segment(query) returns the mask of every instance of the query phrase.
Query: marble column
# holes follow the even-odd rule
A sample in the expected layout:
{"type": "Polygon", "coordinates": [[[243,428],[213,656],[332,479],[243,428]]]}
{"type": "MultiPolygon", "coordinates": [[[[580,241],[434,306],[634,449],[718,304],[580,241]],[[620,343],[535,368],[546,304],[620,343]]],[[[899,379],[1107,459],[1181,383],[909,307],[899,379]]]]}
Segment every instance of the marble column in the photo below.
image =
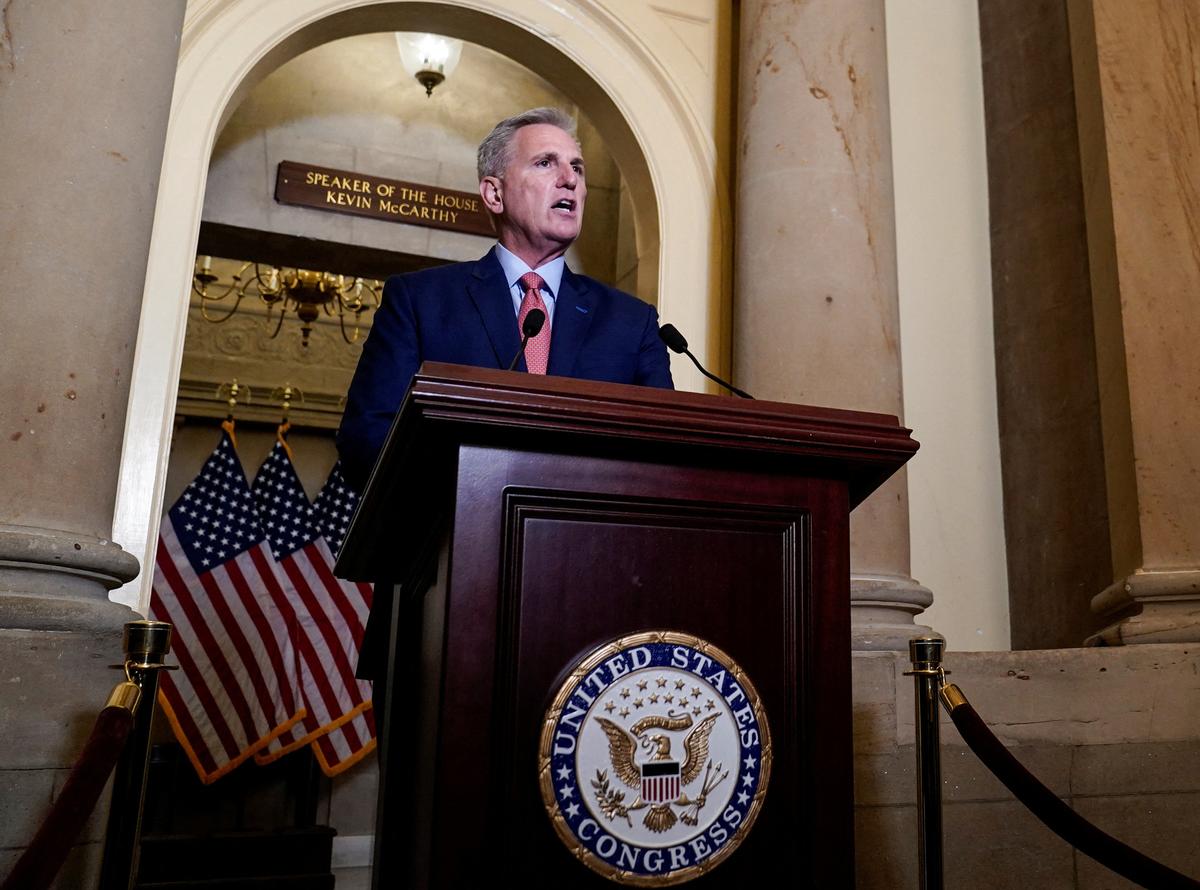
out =
{"type": "MultiPolygon", "coordinates": [[[[138,574],[138,560],[109,541],[128,386],[185,0],[125,0],[117,5],[84,0],[10,0],[0,3],[0,184],[5,209],[0,218],[0,467],[0,727],[0,875],[17,858],[57,793],[117,675],[106,666],[121,657],[121,625],[137,615],[109,601],[106,592],[138,574]]],[[[95,886],[100,817],[85,832],[57,883],[66,888],[95,886]]]]}
{"type": "Polygon", "coordinates": [[[1095,597],[1091,607],[1110,622],[1091,642],[1200,642],[1200,85],[1200,13],[1194,4],[1172,0],[1068,0],[1080,137],[1114,583],[1095,597]]]}
{"type": "MultiPolygon", "coordinates": [[[[760,398],[902,415],[902,399],[894,209],[883,0],[745,0],[741,6],[737,168],[733,365],[735,382],[760,398]]],[[[909,638],[929,630],[913,621],[933,601],[930,591],[911,579],[906,479],[902,472],[855,510],[851,524],[851,594],[853,643],[856,649],[905,649],[909,638]]]]}

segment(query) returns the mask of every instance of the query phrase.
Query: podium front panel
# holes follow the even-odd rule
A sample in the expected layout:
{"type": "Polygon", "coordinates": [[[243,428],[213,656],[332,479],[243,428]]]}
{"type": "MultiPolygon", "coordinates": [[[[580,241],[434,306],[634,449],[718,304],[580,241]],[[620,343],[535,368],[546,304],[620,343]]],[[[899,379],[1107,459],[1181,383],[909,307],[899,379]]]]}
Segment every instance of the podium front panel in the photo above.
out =
{"type": "Polygon", "coordinates": [[[490,874],[534,881],[568,880],[579,888],[614,886],[573,859],[553,831],[538,792],[536,755],[543,717],[563,674],[586,652],[607,640],[649,629],[669,629],[696,635],[723,649],[746,671],[763,699],[774,742],[774,766],[761,815],[741,846],[712,873],[687,885],[700,887],[770,885],[783,873],[794,875],[796,887],[853,885],[847,517],[847,486],[840,480],[703,466],[693,468],[463,443],[458,454],[455,517],[445,583],[444,663],[440,679],[441,695],[428,859],[432,886],[476,886],[490,874]]]}

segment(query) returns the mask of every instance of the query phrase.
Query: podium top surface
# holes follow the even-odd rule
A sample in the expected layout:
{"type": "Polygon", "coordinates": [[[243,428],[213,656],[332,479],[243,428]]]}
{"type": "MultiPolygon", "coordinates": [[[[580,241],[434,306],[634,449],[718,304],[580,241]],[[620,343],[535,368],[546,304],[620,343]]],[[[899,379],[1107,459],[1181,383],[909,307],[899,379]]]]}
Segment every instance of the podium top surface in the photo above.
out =
{"type": "Polygon", "coordinates": [[[709,465],[845,478],[851,507],[856,506],[914,455],[919,446],[895,416],[823,407],[816,407],[426,362],[415,376],[362,499],[338,563],[339,574],[358,577],[365,573],[374,539],[371,529],[400,497],[409,502],[414,475],[430,475],[415,467],[417,457],[465,443],[493,444],[538,451],[584,453],[629,460],[648,460],[685,465],[709,465]]]}

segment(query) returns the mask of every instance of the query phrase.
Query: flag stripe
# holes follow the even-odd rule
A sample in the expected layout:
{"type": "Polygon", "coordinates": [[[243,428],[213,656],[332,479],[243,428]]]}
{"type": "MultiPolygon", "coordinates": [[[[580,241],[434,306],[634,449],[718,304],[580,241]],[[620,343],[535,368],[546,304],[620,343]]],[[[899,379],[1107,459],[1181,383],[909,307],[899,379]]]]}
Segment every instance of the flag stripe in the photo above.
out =
{"type": "MultiPolygon", "coordinates": [[[[314,650],[320,650],[324,657],[318,667],[335,668],[344,686],[353,681],[353,672],[350,668],[345,650],[331,621],[300,562],[302,551],[298,551],[284,561],[284,566],[305,608],[305,614],[311,621],[303,623],[303,629],[309,633],[314,650]]],[[[330,713],[336,712],[336,703],[330,707],[330,713]]]]}
{"type": "MultiPolygon", "coordinates": [[[[339,611],[332,601],[346,599],[340,596],[331,597],[329,588],[322,583],[315,563],[319,564],[320,554],[306,547],[292,555],[285,563],[292,579],[334,660],[344,688],[351,691],[351,702],[358,705],[354,672],[347,649],[351,640],[339,638],[335,625],[339,611]]],[[[347,621],[342,627],[347,637],[352,637],[355,627],[347,621]]],[[[329,575],[335,591],[341,592],[339,583],[329,575]]]]}
{"type": "MultiPolygon", "coordinates": [[[[275,699],[265,685],[255,652],[234,615],[229,600],[238,601],[227,594],[231,582],[242,604],[249,605],[253,599],[249,586],[235,559],[213,571],[200,577],[200,581],[209,596],[218,620],[225,631],[226,638],[230,641],[241,663],[234,665],[238,675],[235,681],[242,692],[248,698],[252,689],[261,713],[268,720],[276,716],[281,720],[286,719],[282,713],[276,714],[277,709],[275,699]],[[217,583],[219,579],[229,583],[217,583]]],[[[250,717],[251,723],[246,733],[247,740],[253,743],[261,736],[268,734],[274,726],[254,722],[254,718],[250,717]]]]}
{"type": "Polygon", "coordinates": [[[287,619],[286,613],[280,613],[269,600],[265,602],[261,596],[262,589],[274,584],[274,573],[264,545],[260,543],[212,573],[224,582],[221,586],[224,602],[240,632],[253,633],[246,638],[252,661],[246,661],[246,667],[262,680],[269,692],[271,704],[264,706],[264,712],[278,720],[291,715],[299,708],[297,698],[294,694],[296,679],[295,658],[290,642],[285,635],[287,619]],[[265,576],[261,573],[264,569],[269,573],[265,576]]]}
{"type": "MultiPolygon", "coordinates": [[[[240,668],[253,685],[257,687],[259,678],[269,678],[270,688],[265,705],[261,691],[256,691],[264,719],[253,733],[247,733],[247,743],[272,731],[276,724],[291,719],[298,708],[292,690],[296,682],[294,668],[288,669],[288,661],[278,653],[281,643],[276,637],[286,628],[277,627],[283,623],[277,615],[274,625],[263,612],[262,605],[253,594],[243,568],[248,569],[251,575],[268,584],[275,579],[272,565],[265,553],[265,545],[260,543],[221,566],[199,577],[194,573],[182,550],[172,524],[169,519],[162,536],[172,560],[170,568],[177,573],[189,600],[195,602],[204,616],[205,630],[222,626],[236,630],[225,635],[234,646],[240,668]],[[241,630],[253,624],[262,649],[250,644],[241,630]],[[197,598],[191,592],[203,587],[208,595],[197,598]],[[244,583],[235,588],[236,580],[229,570],[235,570],[244,583]],[[282,709],[275,707],[275,695],[281,695],[282,709]]],[[[229,647],[221,646],[222,653],[229,653],[229,647]]],[[[238,687],[244,690],[246,686],[243,680],[238,687]]]]}
{"type": "Polygon", "coordinates": [[[177,737],[196,770],[203,780],[219,768],[207,746],[193,746],[188,740],[201,738],[200,729],[192,719],[192,715],[171,677],[165,675],[159,689],[160,703],[174,726],[180,726],[177,737]]]}
{"type": "MultiPolygon", "coordinates": [[[[287,646],[288,676],[292,678],[292,685],[287,691],[287,695],[303,701],[304,697],[300,687],[296,632],[296,619],[294,609],[290,601],[288,593],[280,583],[265,583],[264,591],[275,609],[284,619],[290,641],[287,646]]],[[[265,548],[255,552],[255,564],[260,574],[265,574],[274,580],[275,576],[274,569],[277,565],[265,548]]]]}
{"type": "Polygon", "coordinates": [[[319,669],[313,671],[312,664],[320,664],[320,660],[315,651],[310,636],[304,632],[297,634],[297,642],[306,663],[302,664],[302,674],[305,680],[306,701],[314,712],[315,719],[323,726],[329,723],[332,715],[338,712],[338,702],[327,674],[319,669]]]}
{"type": "Polygon", "coordinates": [[[177,673],[164,673],[161,678],[165,688],[170,688],[187,719],[180,718],[191,730],[186,739],[181,739],[187,747],[195,748],[197,753],[203,753],[207,769],[216,769],[216,756],[223,750],[226,757],[236,754],[239,746],[224,721],[212,722],[207,715],[220,712],[217,697],[206,681],[188,647],[184,641],[186,634],[180,634],[181,622],[164,609],[160,601],[152,611],[152,615],[173,625],[172,652],[180,663],[181,671],[177,673]],[[203,730],[186,707],[186,700],[198,700],[201,709],[203,730]]]}
{"type": "MultiPolygon", "coordinates": [[[[188,620],[192,636],[197,640],[216,676],[219,687],[224,693],[229,709],[215,707],[210,713],[221,713],[229,716],[236,715],[242,726],[245,739],[252,742],[256,735],[253,722],[249,715],[249,706],[242,689],[222,647],[218,644],[196,601],[177,572],[175,565],[169,558],[163,566],[163,573],[175,594],[175,600],[188,620]]],[[[235,743],[231,746],[226,743],[227,753],[231,756],[242,747],[235,743]]]]}
{"type": "Polygon", "coordinates": [[[363,602],[358,586],[352,583],[339,581],[333,574],[332,569],[334,562],[327,543],[322,537],[310,547],[316,552],[310,555],[310,561],[321,584],[329,591],[337,591],[343,595],[333,597],[334,604],[338,609],[346,626],[351,632],[355,640],[360,640],[365,626],[367,608],[363,602]]]}
{"type": "Polygon", "coordinates": [[[260,620],[255,620],[260,634],[270,651],[272,663],[279,677],[288,677],[291,682],[280,685],[285,705],[289,710],[295,707],[295,692],[297,681],[294,642],[288,643],[294,629],[294,619],[291,611],[287,606],[287,598],[278,580],[273,561],[264,542],[250,552],[256,578],[262,582],[270,600],[276,605],[280,620],[272,624],[263,617],[261,607],[257,598],[251,596],[260,620]],[[282,645],[276,645],[272,628],[283,637],[282,645]]]}
{"type": "MultiPolygon", "coordinates": [[[[216,763],[210,751],[213,740],[223,747],[228,757],[237,754],[237,744],[223,721],[216,724],[207,723],[211,732],[202,733],[185,706],[177,686],[181,682],[187,683],[208,714],[217,713],[217,706],[212,693],[196,666],[188,647],[180,638],[176,637],[172,642],[172,650],[180,664],[182,676],[177,682],[173,672],[160,672],[160,681],[168,697],[176,700],[175,704],[181,715],[181,723],[185,715],[188,731],[187,738],[208,742],[203,747],[197,746],[196,754],[202,759],[206,772],[216,769],[216,763]]],[[[160,600],[153,612],[175,627],[179,626],[160,600]]]]}
{"type": "Polygon", "coordinates": [[[338,751],[334,748],[333,740],[336,735],[340,735],[340,733],[325,733],[318,737],[313,744],[315,749],[320,752],[326,762],[334,762],[339,761],[343,758],[338,751]]]}

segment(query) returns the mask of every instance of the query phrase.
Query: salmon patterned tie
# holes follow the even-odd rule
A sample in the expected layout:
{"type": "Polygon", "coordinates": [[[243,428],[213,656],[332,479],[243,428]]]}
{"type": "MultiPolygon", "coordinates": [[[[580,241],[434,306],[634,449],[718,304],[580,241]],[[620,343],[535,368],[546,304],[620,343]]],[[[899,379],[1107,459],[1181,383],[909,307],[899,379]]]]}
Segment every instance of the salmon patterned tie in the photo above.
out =
{"type": "Polygon", "coordinates": [[[522,330],[526,317],[531,310],[536,308],[546,314],[546,320],[537,336],[530,338],[526,346],[525,359],[529,373],[546,375],[550,347],[551,329],[549,318],[541,292],[544,282],[541,276],[532,271],[521,276],[519,282],[525,291],[518,313],[518,331],[522,330]]]}

